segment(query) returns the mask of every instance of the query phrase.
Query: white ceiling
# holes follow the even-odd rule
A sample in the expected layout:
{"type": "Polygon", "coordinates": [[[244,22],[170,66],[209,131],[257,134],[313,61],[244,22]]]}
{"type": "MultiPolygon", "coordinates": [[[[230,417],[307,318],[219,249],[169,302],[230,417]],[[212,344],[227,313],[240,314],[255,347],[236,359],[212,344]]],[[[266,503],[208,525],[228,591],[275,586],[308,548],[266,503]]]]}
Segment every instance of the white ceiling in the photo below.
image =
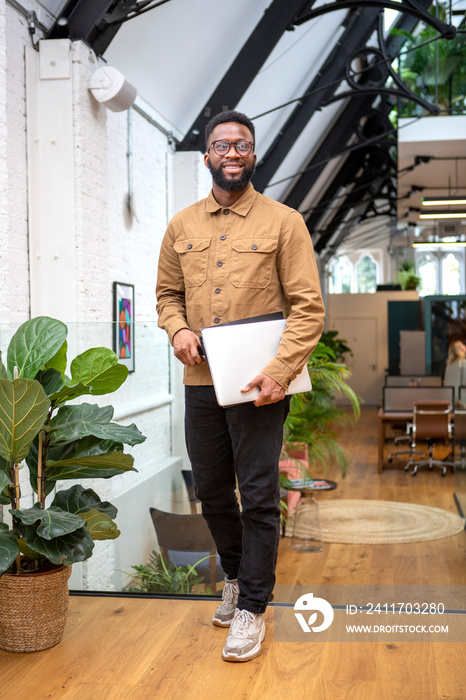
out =
{"type": "MultiPolygon", "coordinates": [[[[237,0],[233,3],[216,0],[170,0],[164,4],[124,23],[119,30],[104,55],[106,61],[120,70],[137,89],[139,95],[172,125],[175,134],[182,138],[199,114],[268,7],[273,0],[237,0]]],[[[347,11],[337,11],[316,18],[284,34],[236,107],[255,120],[257,139],[257,149],[259,161],[274,140],[310,83],[320,70],[342,33],[347,11]]],[[[325,138],[346,105],[343,100],[316,111],[275,174],[264,193],[277,199],[283,199],[299,173],[325,138]]],[[[405,195],[413,184],[428,187],[466,184],[464,163],[452,165],[449,161],[437,160],[400,175],[399,196],[405,195]]],[[[331,159],[301,206],[302,212],[316,204],[342,161],[342,157],[331,159]]],[[[432,152],[433,143],[422,144],[418,140],[412,152],[408,150],[408,139],[400,139],[399,170],[412,163],[413,155],[422,155],[421,149],[432,152]]],[[[408,206],[420,207],[420,194],[399,202],[399,215],[405,223],[408,206]]],[[[55,15],[66,4],[66,0],[40,0],[41,4],[55,15]]],[[[397,16],[396,12],[385,10],[385,30],[389,28],[397,16]]],[[[449,146],[459,153],[466,148],[461,137],[460,142],[449,146]]],[[[453,8],[466,7],[466,0],[453,0],[453,8]]],[[[447,146],[443,141],[435,147],[439,156],[447,146]]],[[[317,0],[314,9],[328,0],[317,0]]],[[[347,84],[343,82],[339,90],[347,89],[347,84]]]]}
{"type": "MultiPolygon", "coordinates": [[[[185,134],[260,19],[270,0],[235,0],[234,5],[216,0],[172,0],[164,5],[123,25],[105,53],[105,59],[124,73],[128,80],[136,86],[139,94],[181,132],[185,134]]],[[[318,18],[284,34],[236,108],[255,120],[258,159],[263,155],[296,105],[295,101],[265,116],[257,116],[302,96],[335,44],[343,30],[341,24],[347,13],[339,11],[318,18]]],[[[302,168],[305,161],[342,108],[343,104],[337,103],[315,114],[273,178],[274,182],[291,177],[302,168]]],[[[267,188],[266,195],[281,199],[292,181],[288,179],[279,185],[267,188]]]]}

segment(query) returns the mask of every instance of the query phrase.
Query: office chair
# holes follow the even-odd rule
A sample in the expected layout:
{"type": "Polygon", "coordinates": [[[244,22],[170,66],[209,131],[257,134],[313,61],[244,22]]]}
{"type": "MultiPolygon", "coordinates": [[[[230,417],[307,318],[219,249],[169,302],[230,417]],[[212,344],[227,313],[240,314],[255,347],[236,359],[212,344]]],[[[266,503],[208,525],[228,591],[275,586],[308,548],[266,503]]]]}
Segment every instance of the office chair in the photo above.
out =
{"type": "Polygon", "coordinates": [[[445,463],[439,460],[435,460],[433,456],[433,448],[435,444],[441,441],[445,442],[451,440],[452,436],[452,427],[450,415],[451,409],[451,402],[443,400],[419,400],[414,402],[413,415],[412,440],[412,446],[415,447],[418,441],[423,441],[427,442],[429,453],[429,459],[422,461],[417,461],[411,460],[405,467],[406,472],[413,466],[412,476],[416,475],[419,468],[426,466],[430,469],[436,467],[442,469],[442,476],[446,476],[447,470],[445,463]]]}
{"type": "Polygon", "coordinates": [[[414,449],[412,438],[412,422],[408,422],[406,425],[406,431],[404,435],[396,436],[394,439],[394,445],[396,446],[402,443],[408,442],[408,449],[404,450],[398,450],[394,452],[389,454],[387,458],[387,462],[390,463],[401,455],[409,454],[409,462],[411,462],[414,454],[423,456],[427,456],[427,453],[425,451],[419,450],[414,449]]]}
{"type": "Polygon", "coordinates": [[[177,566],[185,566],[192,565],[204,557],[210,555],[210,557],[195,567],[197,573],[203,576],[209,583],[211,589],[215,594],[218,582],[223,581],[225,576],[219,562],[214,541],[204,518],[201,514],[180,514],[170,513],[154,508],[150,508],[150,513],[156,533],[161,555],[169,562],[170,558],[177,566]],[[192,553],[197,553],[193,561],[192,553]]]}

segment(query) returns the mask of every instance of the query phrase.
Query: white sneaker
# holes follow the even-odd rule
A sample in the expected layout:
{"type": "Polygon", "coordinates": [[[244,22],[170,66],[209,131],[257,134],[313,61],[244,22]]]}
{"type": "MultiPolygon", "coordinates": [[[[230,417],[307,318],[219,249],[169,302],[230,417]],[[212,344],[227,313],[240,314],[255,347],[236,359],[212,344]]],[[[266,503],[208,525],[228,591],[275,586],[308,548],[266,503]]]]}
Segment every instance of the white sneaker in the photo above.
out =
{"type": "Polygon", "coordinates": [[[238,599],[239,591],[237,580],[230,580],[226,577],[225,580],[222,597],[222,602],[218,607],[212,619],[214,625],[222,627],[229,627],[233,619],[238,599]]]}
{"type": "Polygon", "coordinates": [[[236,609],[234,614],[234,618],[224,647],[222,656],[225,661],[243,662],[248,661],[258,656],[262,653],[261,644],[265,635],[265,625],[262,614],[258,613],[253,613],[249,611],[236,609]]]}

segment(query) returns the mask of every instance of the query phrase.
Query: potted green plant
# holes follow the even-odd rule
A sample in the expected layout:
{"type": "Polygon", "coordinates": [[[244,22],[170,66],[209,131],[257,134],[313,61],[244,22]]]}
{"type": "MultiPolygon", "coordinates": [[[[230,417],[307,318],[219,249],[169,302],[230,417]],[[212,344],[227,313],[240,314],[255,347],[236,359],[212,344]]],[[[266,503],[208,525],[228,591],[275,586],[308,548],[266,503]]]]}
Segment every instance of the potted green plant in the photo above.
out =
{"type": "Polygon", "coordinates": [[[338,338],[335,330],[323,334],[320,341],[308,361],[308,368],[312,383],[312,391],[292,396],[290,410],[285,422],[283,452],[284,457],[302,459],[303,455],[299,456],[299,451],[305,451],[305,459],[309,464],[320,463],[326,468],[327,462],[336,462],[339,466],[344,477],[349,459],[339,444],[335,427],[351,420],[347,410],[336,402],[337,395],[345,397],[352,407],[354,420],[359,417],[360,409],[359,399],[348,384],[351,374],[349,368],[343,361],[345,356],[352,353],[345,341],[338,338]]]}
{"type": "Polygon", "coordinates": [[[196,566],[209,557],[204,557],[193,565],[183,566],[176,565],[173,561],[168,561],[159,553],[153,550],[146,564],[132,566],[134,573],[125,572],[132,580],[131,584],[124,590],[133,593],[140,593],[186,595],[195,592],[200,595],[201,591],[212,595],[211,589],[202,590],[199,585],[204,583],[204,577],[196,572],[196,566]]]}
{"type": "Polygon", "coordinates": [[[358,397],[347,383],[351,373],[344,361],[347,355],[352,356],[352,352],[344,340],[338,337],[338,331],[327,331],[322,334],[320,341],[308,361],[308,368],[312,383],[312,391],[292,396],[289,413],[285,422],[282,455],[280,462],[280,486],[287,491],[286,501],[280,501],[282,526],[285,533],[286,522],[290,515],[294,515],[294,509],[300,497],[300,487],[313,478],[312,471],[319,465],[327,472],[329,463],[337,464],[344,479],[348,464],[348,456],[339,443],[336,427],[359,417],[360,411],[360,403],[358,397]],[[337,403],[337,396],[343,396],[348,400],[353,412],[352,417],[346,408],[337,403]]]}
{"type": "Polygon", "coordinates": [[[421,283],[421,279],[416,273],[415,267],[413,262],[408,260],[403,260],[400,265],[398,273],[398,280],[403,290],[416,290],[421,283]]]}
{"type": "Polygon", "coordinates": [[[127,377],[128,369],[119,363],[115,352],[103,347],[91,348],[71,361],[69,378],[65,373],[67,366],[67,327],[63,322],[47,317],[38,317],[25,322],[13,336],[8,348],[6,365],[0,360],[0,503],[11,515],[11,525],[3,520],[0,524],[0,648],[12,651],[33,651],[50,647],[59,642],[64,628],[68,598],[67,582],[72,564],[88,559],[92,555],[95,540],[115,539],[120,534],[114,519],[118,510],[110,503],[102,501],[95,491],[76,483],[67,489],[56,490],[57,482],[93,478],[109,478],[134,470],[132,456],[124,453],[124,444],[133,446],[146,440],[135,425],[122,426],[112,421],[114,410],[112,406],[101,407],[87,402],[69,404],[72,400],[89,395],[98,396],[113,392],[121,386],[127,377]],[[30,485],[37,501],[31,507],[25,507],[21,500],[19,464],[24,460],[28,468],[30,485]],[[36,591],[39,600],[32,599],[36,591]]]}

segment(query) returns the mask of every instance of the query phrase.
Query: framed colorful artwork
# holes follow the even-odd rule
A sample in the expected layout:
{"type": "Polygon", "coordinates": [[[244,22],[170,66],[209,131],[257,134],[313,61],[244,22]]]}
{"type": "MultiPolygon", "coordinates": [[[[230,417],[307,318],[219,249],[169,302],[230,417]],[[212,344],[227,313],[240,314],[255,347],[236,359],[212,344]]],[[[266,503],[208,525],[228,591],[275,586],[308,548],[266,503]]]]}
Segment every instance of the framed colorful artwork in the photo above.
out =
{"type": "Polygon", "coordinates": [[[134,372],[135,368],[134,308],[134,285],[115,282],[113,284],[114,308],[114,327],[113,348],[118,357],[118,361],[128,367],[129,372],[134,372]]]}

